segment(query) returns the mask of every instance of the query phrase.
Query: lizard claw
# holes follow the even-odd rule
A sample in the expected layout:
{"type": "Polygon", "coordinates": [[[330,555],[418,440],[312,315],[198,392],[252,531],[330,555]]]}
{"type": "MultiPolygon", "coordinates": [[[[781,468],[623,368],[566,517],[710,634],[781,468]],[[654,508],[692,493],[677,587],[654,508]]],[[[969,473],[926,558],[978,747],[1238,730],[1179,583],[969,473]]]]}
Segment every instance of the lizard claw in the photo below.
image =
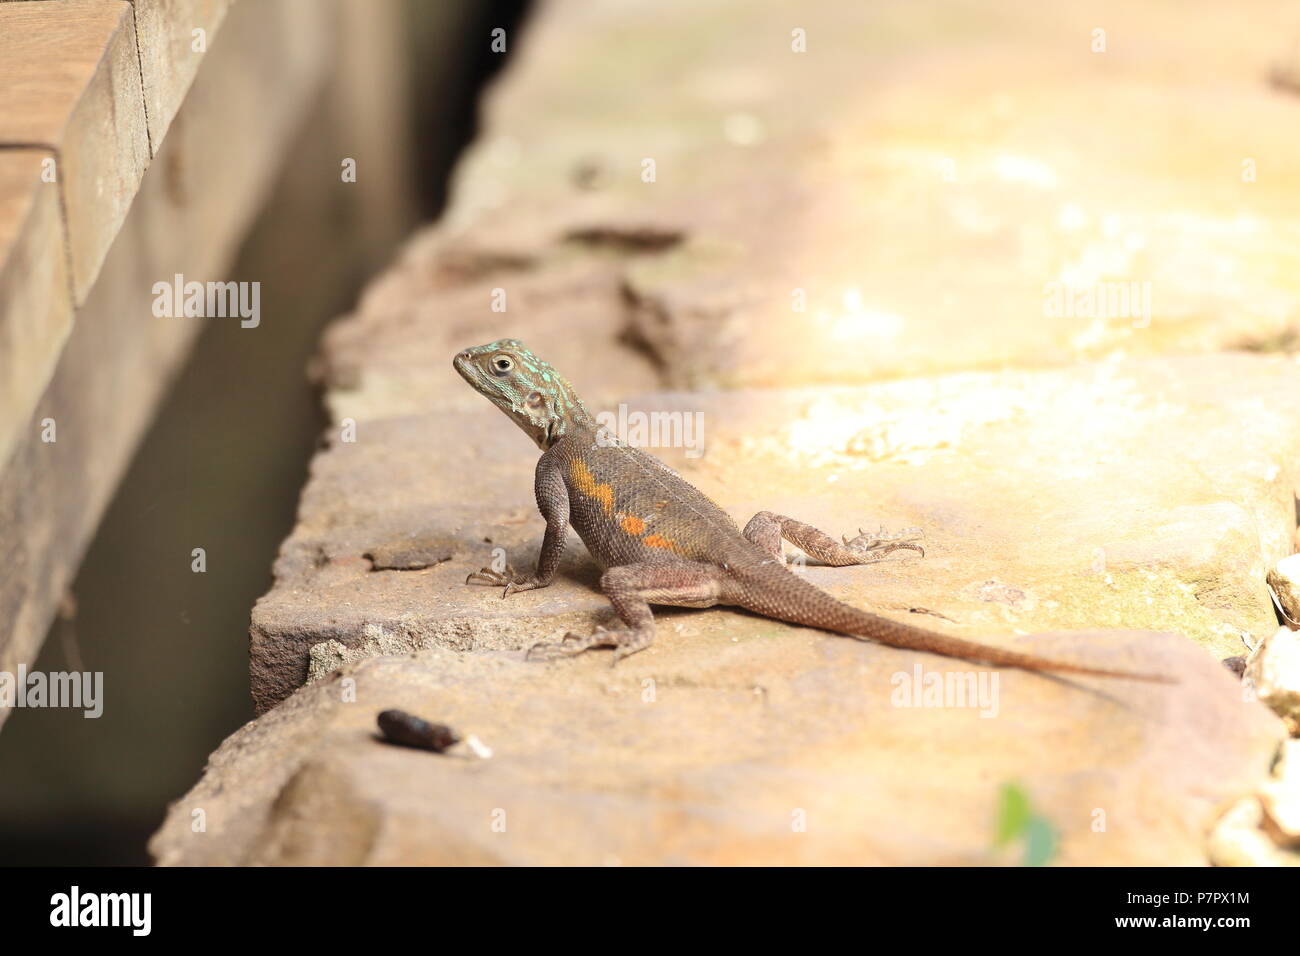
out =
{"type": "Polygon", "coordinates": [[[653,632],[639,631],[634,630],[618,632],[618,638],[611,663],[611,668],[615,667],[622,660],[649,647],[653,639],[653,632]]]}
{"type": "Polygon", "coordinates": [[[503,600],[511,594],[533,589],[538,586],[534,580],[530,579],[523,579],[521,580],[512,580],[505,585],[502,595],[503,600]]]}
{"type": "Polygon", "coordinates": [[[857,536],[851,539],[846,535],[842,537],[843,545],[860,556],[860,563],[870,563],[880,560],[892,552],[905,549],[918,552],[924,558],[925,550],[921,545],[914,543],[914,539],[924,536],[921,528],[907,528],[895,533],[886,532],[883,526],[874,534],[869,534],[859,527],[857,536]]]}
{"type": "Polygon", "coordinates": [[[482,568],[478,571],[470,573],[466,579],[466,584],[475,583],[497,586],[507,585],[517,576],[513,569],[508,564],[504,572],[487,567],[482,568]]]}
{"type": "Polygon", "coordinates": [[[548,660],[560,656],[558,651],[559,645],[551,643],[543,643],[533,644],[525,653],[525,661],[537,661],[548,660]]]}
{"type": "Polygon", "coordinates": [[[559,642],[534,644],[525,655],[525,660],[550,660],[560,657],[575,656],[595,647],[611,646],[615,649],[611,667],[627,656],[648,647],[652,639],[652,634],[620,629],[611,630],[599,625],[590,634],[581,634],[571,631],[566,633],[559,642]]]}
{"type": "Polygon", "coordinates": [[[525,655],[525,660],[549,660],[579,654],[593,646],[595,635],[580,635],[572,630],[563,635],[559,642],[551,643],[544,642],[536,644],[529,648],[525,655]]]}
{"type": "Polygon", "coordinates": [[[533,589],[542,586],[535,576],[524,576],[515,571],[511,566],[507,565],[504,571],[497,571],[491,568],[484,568],[467,576],[466,584],[476,583],[503,587],[502,599],[507,598],[510,594],[533,589]]]}

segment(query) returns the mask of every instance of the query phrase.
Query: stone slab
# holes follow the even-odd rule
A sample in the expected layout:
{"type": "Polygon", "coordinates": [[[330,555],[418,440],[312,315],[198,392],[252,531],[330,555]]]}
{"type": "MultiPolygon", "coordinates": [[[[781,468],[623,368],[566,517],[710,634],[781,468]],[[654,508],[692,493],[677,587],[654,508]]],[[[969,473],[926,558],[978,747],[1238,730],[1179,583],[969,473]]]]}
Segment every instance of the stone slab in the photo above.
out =
{"type": "Polygon", "coordinates": [[[160,865],[391,865],[906,864],[1013,865],[1023,860],[1022,846],[994,847],[999,792],[1006,783],[1020,787],[1057,836],[1052,862],[1066,864],[1201,865],[1206,833],[1220,804],[1263,780],[1282,733],[1275,718],[1243,694],[1226,670],[1180,636],[1129,632],[1042,636],[1020,643],[1036,650],[1099,654],[1112,663],[1159,668],[1179,679],[1175,687],[1089,681],[1074,684],[1022,673],[1003,672],[993,708],[904,706],[912,698],[895,696],[920,666],[943,677],[979,679],[962,665],[765,623],[735,629],[733,620],[706,614],[655,653],[634,656],[615,669],[596,655],[540,666],[498,651],[472,654],[441,648],[406,657],[369,658],[320,680],[234,734],[211,757],[203,779],[173,806],[150,848],[160,865]],[[443,757],[377,741],[375,714],[398,707],[446,724],[490,749],[489,760],[463,749],[443,757]]]}
{"type": "MultiPolygon", "coordinates": [[[[863,568],[805,568],[811,578],[851,603],[969,636],[1105,627],[1179,631],[1219,658],[1238,654],[1276,628],[1265,569],[1292,548],[1300,455],[1300,366],[1289,360],[1242,355],[1142,360],[1053,372],[974,373],[859,388],[652,395],[628,402],[628,410],[703,416],[705,454],[690,458],[683,448],[654,449],[743,523],[758,509],[790,514],[839,534],[880,526],[923,528],[928,554],[863,568]]],[[[449,365],[431,373],[427,394],[448,396],[434,411],[359,423],[353,442],[337,440],[315,460],[295,530],[275,563],[276,585],[253,609],[252,693],[260,711],[283,699],[306,678],[311,646],[331,640],[356,649],[381,632],[402,647],[517,648],[601,619],[607,605],[592,587],[599,573],[576,539],[558,583],[502,601],[494,589],[464,586],[465,574],[491,562],[496,547],[517,568],[534,562],[542,525],[532,499],[533,446],[495,408],[464,386],[449,365]]],[[[742,634],[754,621],[732,614],[733,627],[742,634]]]]}

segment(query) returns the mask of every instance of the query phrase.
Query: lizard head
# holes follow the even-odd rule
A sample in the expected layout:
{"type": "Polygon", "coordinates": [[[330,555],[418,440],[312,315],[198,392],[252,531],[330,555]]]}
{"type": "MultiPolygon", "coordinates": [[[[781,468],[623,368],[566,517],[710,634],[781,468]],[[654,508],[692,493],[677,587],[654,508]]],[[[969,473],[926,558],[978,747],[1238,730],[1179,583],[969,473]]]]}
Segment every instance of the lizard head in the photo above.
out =
{"type": "Polygon", "coordinates": [[[458,352],[453,361],[456,371],[477,391],[486,397],[514,421],[542,450],[546,450],[575,425],[594,423],[570,385],[554,368],[534,354],[518,339],[504,339],[458,352]]]}

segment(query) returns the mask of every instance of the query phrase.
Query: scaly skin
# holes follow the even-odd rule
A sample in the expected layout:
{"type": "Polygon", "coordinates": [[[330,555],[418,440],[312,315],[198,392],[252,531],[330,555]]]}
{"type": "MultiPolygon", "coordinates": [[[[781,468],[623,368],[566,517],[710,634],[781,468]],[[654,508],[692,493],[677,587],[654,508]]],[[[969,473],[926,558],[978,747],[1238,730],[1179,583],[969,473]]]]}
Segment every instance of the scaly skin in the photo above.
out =
{"type": "Polygon", "coordinates": [[[508,415],[543,450],[535,474],[535,495],[547,527],[535,573],[482,569],[466,581],[504,586],[504,595],[548,586],[556,574],[569,525],[576,530],[595,559],[605,568],[600,585],[626,627],[584,635],[568,633],[560,644],[539,644],[528,652],[533,659],[566,656],[604,645],[615,648],[615,661],[650,646],[655,635],[650,604],[692,607],[734,605],[771,618],[904,648],[1019,669],[1163,681],[1162,677],[1085,666],[977,643],[878,617],[839,601],[786,568],[780,540],[786,539],[820,562],[838,566],[871,563],[897,550],[923,550],[911,541],[863,535],[840,543],[809,525],[767,511],[757,513],[742,531],[721,508],[653,456],[622,443],[595,422],[567,381],[517,340],[508,339],[461,351],[453,365],[466,381],[508,415]]]}

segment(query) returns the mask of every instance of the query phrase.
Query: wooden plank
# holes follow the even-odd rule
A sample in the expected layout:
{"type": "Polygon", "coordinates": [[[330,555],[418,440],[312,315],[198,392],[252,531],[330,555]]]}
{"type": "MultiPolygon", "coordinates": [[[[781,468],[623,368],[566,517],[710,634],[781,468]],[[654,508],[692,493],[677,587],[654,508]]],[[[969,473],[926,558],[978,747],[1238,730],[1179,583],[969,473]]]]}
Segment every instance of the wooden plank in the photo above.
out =
{"type": "MultiPolygon", "coordinates": [[[[134,8],[134,21],[139,62],[152,156],[155,155],[200,66],[204,56],[234,0],[127,0],[134,8]]],[[[31,2],[35,0],[0,0],[0,5],[31,2]]],[[[40,0],[51,4],[57,0],[40,0]]]]}
{"type": "MultiPolygon", "coordinates": [[[[72,243],[80,303],[131,202],[148,156],[139,154],[139,124],[126,124],[126,151],[99,148],[118,135],[117,116],[136,116],[130,49],[130,11],[117,0],[0,2],[0,143],[40,143],[45,150],[7,149],[0,179],[0,313],[0,465],[8,459],[17,430],[23,426],[47,382],[72,323],[67,246],[72,243]],[[59,209],[59,182],[49,183],[50,173],[60,173],[68,188],[69,217],[77,233],[70,239],[59,209]],[[33,183],[47,187],[39,206],[32,209],[33,183]],[[32,171],[42,158],[51,162],[44,182],[32,171]],[[126,72],[126,111],[119,81],[126,72]],[[18,232],[29,227],[33,233],[18,240],[18,232]]],[[[139,40],[138,58],[148,110],[150,151],[157,151],[204,54],[194,46],[208,47],[225,15],[230,0],[133,0],[139,40]]]]}
{"type": "Polygon", "coordinates": [[[230,6],[231,0],[133,0],[140,67],[152,152],[156,154],[230,6]]]}
{"type": "MultiPolygon", "coordinates": [[[[174,375],[205,323],[237,320],[157,317],[152,312],[153,284],[181,273],[189,280],[274,281],[274,276],[226,276],[248,228],[264,204],[296,130],[318,98],[328,76],[338,30],[336,4],[310,0],[263,0],[236,6],[184,102],[83,306],[49,385],[22,426],[10,461],[0,471],[0,628],[0,672],[32,661],[124,470],[174,375]],[[47,417],[56,422],[56,442],[43,442],[34,425],[47,417]]],[[[240,330],[236,334],[258,335],[258,329],[240,330]]]]}
{"type": "Polygon", "coordinates": [[[149,159],[148,135],[131,7],[123,0],[35,0],[0,5],[0,145],[38,146],[55,151],[65,206],[75,302],[82,304],[127,213],[149,159]]]}
{"type": "Polygon", "coordinates": [[[56,185],[42,180],[42,170],[54,159],[51,151],[35,149],[0,149],[0,466],[7,462],[19,430],[28,420],[37,397],[47,385],[72,324],[73,315],[67,269],[66,244],[56,185]]]}

